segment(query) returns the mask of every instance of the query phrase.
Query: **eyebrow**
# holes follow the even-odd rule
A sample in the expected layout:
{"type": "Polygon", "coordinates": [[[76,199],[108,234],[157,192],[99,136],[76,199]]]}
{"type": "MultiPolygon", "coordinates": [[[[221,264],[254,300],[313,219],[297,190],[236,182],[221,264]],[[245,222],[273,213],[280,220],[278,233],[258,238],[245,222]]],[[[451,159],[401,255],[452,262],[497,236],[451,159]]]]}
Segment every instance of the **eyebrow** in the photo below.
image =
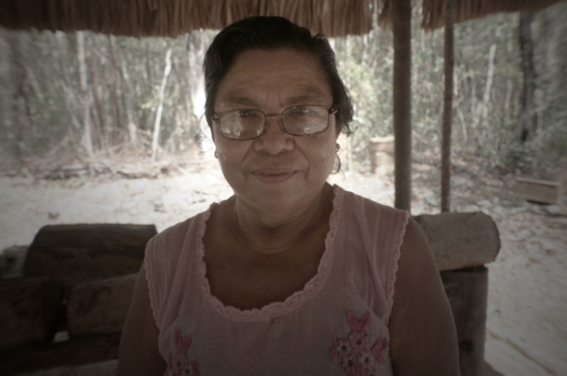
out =
{"type": "MultiPolygon", "coordinates": [[[[282,104],[282,106],[291,106],[301,104],[318,104],[319,101],[323,102],[323,95],[316,93],[311,93],[309,94],[304,94],[290,97],[285,100],[282,104]]],[[[259,107],[262,105],[253,99],[248,97],[240,96],[230,96],[225,99],[227,103],[233,104],[237,104],[246,106],[259,107]]]]}
{"type": "Polygon", "coordinates": [[[225,99],[227,103],[234,104],[239,104],[241,105],[258,107],[260,104],[251,98],[238,96],[230,96],[225,99]]]}
{"type": "Polygon", "coordinates": [[[286,106],[286,105],[309,104],[317,104],[318,101],[324,102],[323,97],[324,96],[319,93],[308,93],[310,94],[306,94],[295,96],[290,97],[285,100],[282,104],[282,105],[286,106]]]}

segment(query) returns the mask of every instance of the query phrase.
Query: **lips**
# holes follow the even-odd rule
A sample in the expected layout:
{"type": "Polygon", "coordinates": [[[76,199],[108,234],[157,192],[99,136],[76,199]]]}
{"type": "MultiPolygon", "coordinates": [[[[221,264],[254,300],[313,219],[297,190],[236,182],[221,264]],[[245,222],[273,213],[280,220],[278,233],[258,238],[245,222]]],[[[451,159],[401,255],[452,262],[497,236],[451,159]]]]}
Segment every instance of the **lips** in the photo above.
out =
{"type": "Polygon", "coordinates": [[[276,169],[261,169],[253,171],[253,175],[259,180],[263,182],[270,183],[277,183],[282,182],[289,179],[297,173],[297,171],[292,169],[287,169],[280,168],[276,169]]]}

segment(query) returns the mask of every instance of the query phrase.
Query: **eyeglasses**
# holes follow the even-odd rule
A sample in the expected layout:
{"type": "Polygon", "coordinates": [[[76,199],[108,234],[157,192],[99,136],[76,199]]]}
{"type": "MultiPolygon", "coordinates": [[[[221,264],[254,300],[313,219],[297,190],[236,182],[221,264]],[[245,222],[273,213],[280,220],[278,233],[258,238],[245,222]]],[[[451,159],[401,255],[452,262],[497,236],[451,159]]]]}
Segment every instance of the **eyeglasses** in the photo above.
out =
{"type": "Polygon", "coordinates": [[[231,140],[249,140],[261,137],[267,130],[267,122],[266,118],[275,116],[280,117],[284,131],[289,134],[295,136],[305,136],[314,135],[325,132],[328,129],[330,116],[338,111],[333,106],[329,108],[318,105],[305,105],[285,109],[281,114],[271,114],[267,115],[263,111],[251,109],[241,109],[228,111],[217,115],[217,118],[213,117],[213,123],[217,124],[220,132],[223,137],[231,140]]]}

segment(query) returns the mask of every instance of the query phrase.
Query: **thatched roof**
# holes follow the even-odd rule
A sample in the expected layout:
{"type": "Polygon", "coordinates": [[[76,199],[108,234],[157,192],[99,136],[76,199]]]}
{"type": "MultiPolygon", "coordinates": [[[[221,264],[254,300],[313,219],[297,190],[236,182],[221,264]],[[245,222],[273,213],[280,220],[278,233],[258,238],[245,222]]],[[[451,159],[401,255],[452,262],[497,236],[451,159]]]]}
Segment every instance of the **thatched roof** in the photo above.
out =
{"type": "MultiPolygon", "coordinates": [[[[26,30],[32,28],[41,30],[62,31],[89,30],[100,33],[138,37],[151,36],[165,36],[174,37],[199,29],[221,29],[234,21],[248,16],[265,15],[277,15],[285,17],[300,25],[308,28],[313,32],[322,32],[329,37],[366,34],[372,29],[372,13],[375,6],[382,24],[389,23],[391,16],[390,12],[392,0],[173,0],[0,0],[0,26],[16,30],[26,30]]],[[[455,0],[455,22],[461,22],[500,12],[532,11],[544,8],[560,0],[455,0]]],[[[443,26],[445,0],[423,0],[423,12],[422,28],[427,29],[435,29],[443,26]]]]}
{"type": "MultiPolygon", "coordinates": [[[[502,12],[536,11],[547,7],[561,0],[455,0],[455,9],[454,22],[458,23],[473,19],[485,17],[490,14],[502,12]]],[[[423,11],[422,28],[427,29],[435,29],[444,26],[444,12],[446,0],[423,0],[423,11]]]]}
{"type": "Polygon", "coordinates": [[[285,17],[300,25],[308,28],[313,32],[322,32],[329,37],[338,36],[367,34],[372,28],[372,0],[170,0],[1,0],[0,5],[0,25],[10,29],[23,30],[33,28],[41,30],[62,31],[87,30],[108,34],[142,37],[147,36],[166,36],[173,37],[199,29],[221,29],[234,21],[248,16],[267,15],[277,15],[285,17]]]}

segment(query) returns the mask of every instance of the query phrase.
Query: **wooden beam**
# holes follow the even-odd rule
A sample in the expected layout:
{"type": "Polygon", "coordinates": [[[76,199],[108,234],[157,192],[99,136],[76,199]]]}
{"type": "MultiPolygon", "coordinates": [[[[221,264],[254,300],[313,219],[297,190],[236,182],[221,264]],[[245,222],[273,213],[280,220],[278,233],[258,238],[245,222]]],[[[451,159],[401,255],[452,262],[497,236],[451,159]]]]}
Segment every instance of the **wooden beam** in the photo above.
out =
{"type": "Polygon", "coordinates": [[[394,46],[393,105],[393,116],[395,143],[395,208],[411,211],[411,147],[412,143],[411,126],[411,0],[392,1],[392,10],[394,46]]]}

